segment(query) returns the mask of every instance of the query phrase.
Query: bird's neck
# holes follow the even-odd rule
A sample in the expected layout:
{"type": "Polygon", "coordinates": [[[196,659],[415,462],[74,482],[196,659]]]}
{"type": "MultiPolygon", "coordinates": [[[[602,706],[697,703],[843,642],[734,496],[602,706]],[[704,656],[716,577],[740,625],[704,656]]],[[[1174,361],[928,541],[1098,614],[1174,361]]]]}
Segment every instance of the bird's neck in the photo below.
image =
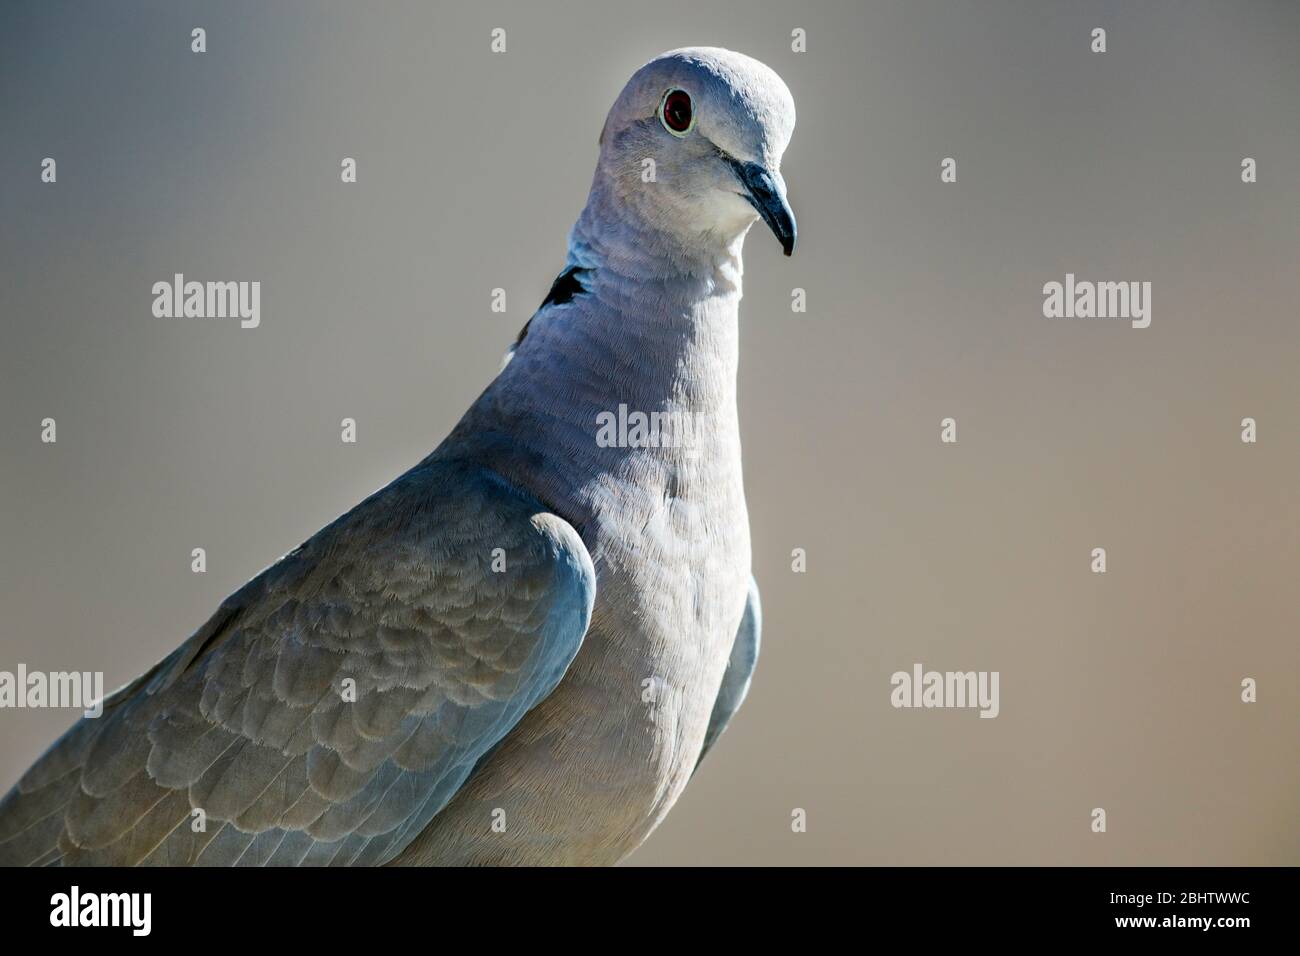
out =
{"type": "Polygon", "coordinates": [[[546,502],[565,504],[569,519],[583,521],[597,505],[589,492],[611,476],[617,481],[662,484],[666,493],[685,494],[723,478],[739,480],[739,441],[736,405],[738,350],[738,307],[741,296],[741,239],[713,251],[713,263],[706,269],[697,256],[684,271],[646,242],[638,247],[614,227],[595,230],[585,213],[571,233],[569,264],[583,269],[583,291],[562,307],[540,310],[510,361],[470,411],[448,442],[464,444],[473,456],[546,502]]]}

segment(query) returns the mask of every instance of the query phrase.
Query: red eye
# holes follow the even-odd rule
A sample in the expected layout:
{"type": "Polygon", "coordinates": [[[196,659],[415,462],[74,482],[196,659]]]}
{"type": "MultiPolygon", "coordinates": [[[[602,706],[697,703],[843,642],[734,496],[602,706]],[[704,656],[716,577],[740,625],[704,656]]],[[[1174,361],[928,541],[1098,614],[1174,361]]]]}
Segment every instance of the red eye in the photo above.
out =
{"type": "Polygon", "coordinates": [[[693,124],[693,115],[692,102],[690,96],[686,91],[679,89],[673,89],[666,92],[661,103],[660,115],[662,123],[669,132],[677,136],[684,136],[691,128],[693,124]]]}

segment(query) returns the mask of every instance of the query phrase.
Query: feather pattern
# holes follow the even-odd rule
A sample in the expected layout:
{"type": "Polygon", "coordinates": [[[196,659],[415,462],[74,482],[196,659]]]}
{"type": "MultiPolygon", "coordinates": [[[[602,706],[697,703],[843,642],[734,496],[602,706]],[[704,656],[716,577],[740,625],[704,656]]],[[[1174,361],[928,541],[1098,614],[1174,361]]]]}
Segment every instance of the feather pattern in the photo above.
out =
{"type": "Polygon", "coordinates": [[[210,621],[157,667],[111,696],[100,719],[82,719],[39,760],[0,803],[0,864],[224,865],[370,864],[387,862],[406,845],[448,800],[484,753],[559,682],[582,642],[594,598],[594,571],[578,533],[535,501],[477,465],[431,457],[330,525],[229,597],[210,621]]]}

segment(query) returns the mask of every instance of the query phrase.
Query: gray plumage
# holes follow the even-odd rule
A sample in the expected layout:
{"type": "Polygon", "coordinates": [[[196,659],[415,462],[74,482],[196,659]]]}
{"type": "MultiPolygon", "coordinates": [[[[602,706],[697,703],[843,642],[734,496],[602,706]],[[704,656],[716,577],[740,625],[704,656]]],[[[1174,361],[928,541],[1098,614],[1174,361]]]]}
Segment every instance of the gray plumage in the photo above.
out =
{"type": "Polygon", "coordinates": [[[81,720],[46,752],[0,803],[0,864],[321,865],[616,862],[641,843],[666,813],[746,695],[758,648],[761,615],[752,579],[735,398],[741,243],[760,215],[790,250],[795,232],[778,166],[793,126],[793,103],[780,78],[757,62],[725,50],[691,49],[666,54],[638,70],[609,114],[589,200],[570,237],[566,276],[520,336],[499,375],[435,452],[236,591],[179,649],[107,700],[102,717],[81,720]],[[681,416],[697,424],[692,441],[648,444],[597,441],[597,422],[620,407],[681,416]],[[671,129],[659,110],[672,89],[689,91],[695,119],[685,136],[671,129]],[[657,156],[657,183],[641,179],[642,157],[657,156]]]}
{"type": "Polygon", "coordinates": [[[387,862],[445,805],[481,756],[558,683],[581,643],[591,612],[596,579],[585,547],[570,525],[472,463],[427,460],[364,502],[233,594],[202,629],[150,672],[111,696],[100,719],[82,719],[21,780],[0,811],[0,846],[4,863],[280,865],[387,862]],[[504,574],[487,573],[486,538],[511,556],[504,574]],[[207,832],[193,832],[191,813],[196,806],[206,814],[207,832]],[[348,680],[355,682],[355,703],[344,697],[348,680]]]}
{"type": "Polygon", "coordinates": [[[761,605],[757,582],[751,578],[746,604],[739,629],[735,638],[707,727],[699,760],[701,761],[721,735],[732,717],[739,709],[749,691],[761,644],[761,605]]]}

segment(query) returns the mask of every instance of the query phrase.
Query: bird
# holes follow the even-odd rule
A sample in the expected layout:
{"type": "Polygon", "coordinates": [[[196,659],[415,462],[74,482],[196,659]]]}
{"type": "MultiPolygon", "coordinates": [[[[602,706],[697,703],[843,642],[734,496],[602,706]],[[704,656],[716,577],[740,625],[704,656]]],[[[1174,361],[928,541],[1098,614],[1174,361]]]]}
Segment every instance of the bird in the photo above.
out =
{"type": "Polygon", "coordinates": [[[759,652],[761,621],[743,482],[736,394],[743,239],[762,221],[790,256],[798,233],[779,165],[796,123],[793,95],[774,70],[746,55],[710,46],[664,52],[636,70],[607,113],[587,202],[569,234],[564,268],[507,353],[501,370],[431,454],[248,581],[170,655],[104,700],[102,716],[81,719],[45,752],[0,802],[0,865],[314,866],[613,865],[629,856],[663,820],[746,697],[759,652]]]}

